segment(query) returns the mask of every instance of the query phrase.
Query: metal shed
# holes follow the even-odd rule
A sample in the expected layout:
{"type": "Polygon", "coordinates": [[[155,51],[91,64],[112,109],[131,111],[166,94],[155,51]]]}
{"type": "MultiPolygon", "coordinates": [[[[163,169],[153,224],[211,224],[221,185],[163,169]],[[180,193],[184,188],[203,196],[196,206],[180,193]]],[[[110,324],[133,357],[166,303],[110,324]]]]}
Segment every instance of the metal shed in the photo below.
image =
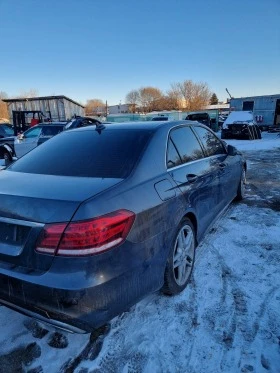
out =
{"type": "Polygon", "coordinates": [[[8,108],[10,120],[11,124],[13,121],[13,111],[41,111],[46,119],[49,118],[53,121],[65,121],[71,119],[75,115],[80,116],[84,116],[84,106],[65,96],[62,95],[58,96],[49,96],[26,98],[4,99],[3,101],[8,104],[8,108]]]}
{"type": "Polygon", "coordinates": [[[276,95],[254,96],[250,97],[232,98],[230,101],[230,111],[253,111],[254,118],[259,125],[264,127],[280,125],[280,94],[274,94],[276,95]]]}

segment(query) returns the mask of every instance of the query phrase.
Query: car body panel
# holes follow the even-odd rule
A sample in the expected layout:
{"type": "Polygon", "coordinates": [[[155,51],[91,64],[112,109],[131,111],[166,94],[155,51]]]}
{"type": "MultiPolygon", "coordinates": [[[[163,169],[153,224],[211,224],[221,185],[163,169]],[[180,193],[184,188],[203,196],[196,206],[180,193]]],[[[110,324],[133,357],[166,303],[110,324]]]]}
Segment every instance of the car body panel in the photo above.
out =
{"type": "MultiPolygon", "coordinates": [[[[103,130],[92,132],[92,128],[85,128],[71,131],[70,137],[75,136],[76,142],[85,132],[87,140],[96,137],[102,140],[102,134],[110,130],[115,142],[120,131],[151,131],[150,137],[130,173],[124,178],[102,178],[46,175],[20,172],[13,166],[0,174],[0,301],[12,308],[34,315],[54,323],[66,323],[70,328],[77,328],[88,331],[102,325],[116,315],[125,310],[147,294],[161,288],[164,281],[164,274],[167,258],[179,224],[184,217],[190,217],[197,229],[197,238],[199,242],[210,224],[236,194],[243,162],[242,155],[230,156],[226,153],[208,157],[206,153],[203,158],[167,170],[166,159],[167,144],[170,130],[184,126],[198,126],[197,123],[183,121],[171,122],[161,122],[105,125],[103,130]],[[108,214],[121,209],[132,211],[135,215],[135,220],[124,242],[113,248],[97,255],[74,257],[66,257],[35,252],[36,240],[46,223],[65,222],[79,222],[108,214]],[[3,232],[12,240],[10,225],[26,226],[20,242],[5,243],[3,232]],[[197,175],[197,179],[191,182],[185,177],[189,174],[197,175]],[[220,168],[220,163],[225,163],[226,167],[220,168]],[[226,190],[231,185],[230,193],[226,190]]],[[[38,155],[43,154],[54,145],[67,140],[67,131],[15,163],[15,165],[25,164],[27,160],[39,159],[38,155]]],[[[99,154],[94,155],[100,160],[99,154]]]]}

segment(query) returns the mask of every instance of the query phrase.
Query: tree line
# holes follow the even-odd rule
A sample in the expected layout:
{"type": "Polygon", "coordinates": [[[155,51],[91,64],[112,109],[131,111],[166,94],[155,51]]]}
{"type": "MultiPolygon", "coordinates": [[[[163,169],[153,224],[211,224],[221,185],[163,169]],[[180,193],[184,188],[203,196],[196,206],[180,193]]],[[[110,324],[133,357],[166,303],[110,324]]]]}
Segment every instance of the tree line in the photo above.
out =
{"type": "MultiPolygon", "coordinates": [[[[128,112],[135,113],[137,112],[146,113],[154,111],[171,110],[177,110],[194,111],[202,109],[209,104],[213,105],[218,103],[218,99],[215,93],[211,92],[207,83],[203,82],[196,83],[191,80],[187,80],[171,84],[170,89],[165,92],[156,87],[150,86],[143,87],[129,91],[125,98],[125,102],[128,106],[128,112]]],[[[96,98],[87,100],[85,107],[85,115],[106,115],[107,105],[103,100],[96,98]]],[[[0,92],[0,118],[8,118],[8,114],[7,105],[1,100],[9,96],[4,92],[0,92]]],[[[28,91],[22,92],[16,97],[33,97],[38,96],[38,92],[35,88],[28,91]]]]}
{"type": "MultiPolygon", "coordinates": [[[[171,110],[177,110],[194,111],[203,109],[206,106],[210,104],[218,104],[218,99],[216,94],[211,92],[207,83],[203,82],[196,83],[191,80],[186,80],[184,81],[171,84],[170,89],[165,92],[156,87],[150,86],[134,89],[128,92],[125,98],[125,103],[128,104],[128,111],[132,113],[140,112],[142,113],[146,113],[154,111],[171,110]]],[[[85,108],[86,114],[91,115],[103,115],[106,111],[106,105],[101,99],[92,99],[87,101],[85,108]]]]}

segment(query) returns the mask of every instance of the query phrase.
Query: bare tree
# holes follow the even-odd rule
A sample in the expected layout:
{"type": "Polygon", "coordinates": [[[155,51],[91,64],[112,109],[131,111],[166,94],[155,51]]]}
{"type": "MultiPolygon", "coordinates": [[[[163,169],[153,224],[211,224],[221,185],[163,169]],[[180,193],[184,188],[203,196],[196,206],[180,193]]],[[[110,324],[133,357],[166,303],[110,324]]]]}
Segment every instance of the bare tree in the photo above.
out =
{"type": "Polygon", "coordinates": [[[180,110],[184,108],[184,100],[182,97],[181,91],[176,88],[176,85],[172,84],[174,85],[171,85],[171,89],[167,91],[167,96],[168,100],[169,110],[180,110]]]}
{"type": "Polygon", "coordinates": [[[29,90],[25,91],[21,91],[19,95],[16,97],[21,98],[31,98],[38,97],[39,93],[39,91],[38,90],[34,88],[30,88],[29,90]]]}
{"type": "Polygon", "coordinates": [[[157,88],[148,86],[150,87],[144,87],[139,89],[139,99],[141,107],[144,113],[146,113],[154,110],[158,110],[159,104],[158,100],[159,101],[162,99],[163,95],[161,91],[157,88]]]}
{"type": "Polygon", "coordinates": [[[137,112],[136,111],[136,107],[139,105],[140,99],[139,91],[137,90],[131,90],[126,96],[125,101],[129,106],[129,111],[133,113],[137,112]]]}
{"type": "Polygon", "coordinates": [[[194,83],[194,82],[190,80],[186,80],[181,83],[175,83],[172,85],[172,89],[176,94],[180,95],[181,99],[185,101],[184,106],[186,110],[191,111],[200,110],[207,106],[211,97],[211,93],[207,84],[203,82],[198,83],[194,83]]]}
{"type": "Polygon", "coordinates": [[[9,97],[8,96],[6,92],[0,91],[0,119],[8,119],[9,117],[7,106],[7,104],[1,100],[9,97]]]}
{"type": "Polygon", "coordinates": [[[91,99],[87,100],[85,107],[85,114],[91,116],[97,116],[106,115],[106,104],[100,99],[98,99],[94,98],[96,99],[91,99]]]}

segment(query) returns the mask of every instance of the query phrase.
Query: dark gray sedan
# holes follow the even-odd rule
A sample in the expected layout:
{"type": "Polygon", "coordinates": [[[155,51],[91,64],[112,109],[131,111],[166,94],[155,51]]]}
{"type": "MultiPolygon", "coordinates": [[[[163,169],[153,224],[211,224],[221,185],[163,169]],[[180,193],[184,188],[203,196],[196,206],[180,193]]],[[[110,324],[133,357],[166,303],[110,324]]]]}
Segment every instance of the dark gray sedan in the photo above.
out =
{"type": "Polygon", "coordinates": [[[212,223],[234,198],[242,199],[244,191],[246,164],[241,155],[231,146],[227,146],[208,128],[195,122],[178,121],[174,122],[135,123],[98,125],[61,133],[15,162],[6,170],[0,172],[0,303],[25,314],[75,332],[88,331],[100,326],[135,303],[147,294],[160,289],[166,294],[177,294],[185,288],[190,278],[194,262],[196,246],[212,223]]]}

